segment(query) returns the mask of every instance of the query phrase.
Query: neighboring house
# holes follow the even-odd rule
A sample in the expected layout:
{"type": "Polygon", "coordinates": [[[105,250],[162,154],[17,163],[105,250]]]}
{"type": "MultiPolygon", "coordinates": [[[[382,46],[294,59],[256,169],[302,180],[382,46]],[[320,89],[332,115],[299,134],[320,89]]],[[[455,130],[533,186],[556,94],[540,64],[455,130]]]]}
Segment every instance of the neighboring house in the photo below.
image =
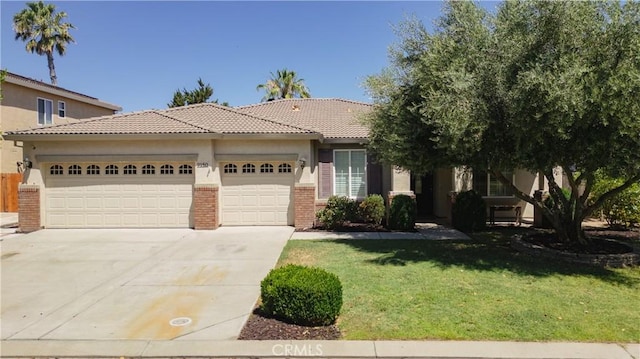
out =
{"type": "MultiPolygon", "coordinates": [[[[358,200],[376,192],[388,198],[400,193],[416,194],[421,207],[438,216],[447,216],[450,211],[449,193],[464,186],[464,179],[459,170],[441,169],[429,176],[413,178],[408,172],[377,164],[366,152],[367,130],[360,120],[372,107],[368,104],[338,99],[286,99],[235,108],[204,104],[107,116],[74,123],[14,132],[7,135],[8,139],[24,141],[25,155],[32,163],[21,189],[21,228],[26,231],[38,229],[42,226],[51,228],[130,227],[191,227],[197,229],[214,229],[221,225],[293,225],[298,228],[310,227],[314,224],[316,210],[323,207],[330,195],[345,195],[358,200]]],[[[517,173],[516,180],[531,184],[532,192],[537,189],[536,176],[517,173]]],[[[503,193],[489,180],[486,187],[490,194],[498,195],[513,203],[517,201],[503,193]]]]}
{"type": "MultiPolygon", "coordinates": [[[[0,133],[11,131],[22,130],[54,125],[67,124],[82,119],[99,116],[111,115],[122,109],[118,106],[107,103],[92,97],[12,73],[7,71],[5,80],[2,84],[2,99],[0,103],[0,133]]],[[[23,169],[18,164],[23,162],[23,148],[20,142],[16,143],[11,140],[5,140],[4,135],[0,142],[0,173],[6,177],[18,173],[23,169]]],[[[4,212],[7,208],[0,208],[4,212]]],[[[9,203],[3,203],[3,207],[9,203]]]]}

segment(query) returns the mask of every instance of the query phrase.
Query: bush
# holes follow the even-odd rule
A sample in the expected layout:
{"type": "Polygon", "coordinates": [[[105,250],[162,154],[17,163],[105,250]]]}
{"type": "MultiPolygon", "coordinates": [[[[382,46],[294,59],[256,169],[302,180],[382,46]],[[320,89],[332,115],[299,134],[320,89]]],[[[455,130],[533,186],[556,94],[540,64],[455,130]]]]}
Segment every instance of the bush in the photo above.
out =
{"type": "Polygon", "coordinates": [[[271,270],[261,283],[262,310],[269,315],[297,325],[314,326],[330,325],[336,321],[342,305],[342,286],[337,276],[322,269],[290,264],[283,267],[271,270]]]}
{"type": "Polygon", "coordinates": [[[331,196],[328,200],[325,208],[316,213],[316,217],[327,229],[335,229],[341,227],[347,222],[356,220],[358,213],[358,207],[355,201],[343,196],[331,196]]]}
{"type": "Polygon", "coordinates": [[[360,216],[364,222],[377,224],[377,225],[381,224],[383,218],[385,214],[385,207],[384,200],[382,196],[377,194],[366,196],[363,202],[360,203],[359,208],[359,212],[360,216]]]}
{"type": "MultiPolygon", "coordinates": [[[[640,183],[636,183],[612,198],[610,198],[604,202],[601,208],[601,213],[609,225],[622,226],[628,227],[640,223],[640,183]]],[[[592,197],[599,197],[610,190],[623,184],[623,179],[608,177],[596,172],[596,181],[592,190],[592,197]]]]}
{"type": "Polygon", "coordinates": [[[456,197],[452,209],[452,223],[454,228],[463,231],[475,231],[484,229],[486,226],[486,205],[484,200],[480,194],[474,190],[460,192],[456,197]]]}
{"type": "Polygon", "coordinates": [[[415,200],[411,197],[407,195],[397,195],[392,199],[389,211],[389,228],[399,230],[410,230],[414,229],[417,215],[417,208],[415,200]]]}

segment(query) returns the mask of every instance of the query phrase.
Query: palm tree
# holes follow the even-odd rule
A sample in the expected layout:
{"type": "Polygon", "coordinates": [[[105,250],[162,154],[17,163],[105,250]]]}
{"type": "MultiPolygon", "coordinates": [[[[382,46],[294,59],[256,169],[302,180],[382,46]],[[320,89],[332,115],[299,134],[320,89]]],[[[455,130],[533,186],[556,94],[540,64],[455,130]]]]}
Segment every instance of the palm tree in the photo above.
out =
{"type": "Polygon", "coordinates": [[[62,22],[68,15],[64,12],[56,12],[55,5],[51,4],[45,4],[41,1],[37,2],[28,2],[26,8],[14,15],[13,24],[16,40],[26,41],[26,51],[40,55],[46,55],[50,74],[51,83],[57,86],[57,78],[54,65],[53,54],[55,50],[62,57],[65,53],[67,44],[75,42],[68,30],[76,28],[71,24],[66,22],[62,22]]]}
{"type": "Polygon", "coordinates": [[[269,101],[277,99],[282,99],[298,97],[303,98],[309,98],[310,94],[305,84],[303,79],[298,79],[295,71],[289,71],[286,69],[278,70],[275,75],[271,71],[271,78],[266,83],[258,85],[256,89],[265,91],[265,95],[261,101],[269,101]]]}

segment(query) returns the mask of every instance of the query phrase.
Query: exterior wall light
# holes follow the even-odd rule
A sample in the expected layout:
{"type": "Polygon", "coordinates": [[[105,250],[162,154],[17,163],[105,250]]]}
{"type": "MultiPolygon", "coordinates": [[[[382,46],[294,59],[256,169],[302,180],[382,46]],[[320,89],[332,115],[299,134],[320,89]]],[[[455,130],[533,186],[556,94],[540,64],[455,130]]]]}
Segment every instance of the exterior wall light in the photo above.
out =
{"type": "Polygon", "coordinates": [[[32,168],[33,164],[31,160],[27,157],[25,158],[24,159],[24,164],[25,168],[32,168]]]}
{"type": "Polygon", "coordinates": [[[304,168],[306,164],[306,159],[303,157],[298,160],[298,163],[301,169],[305,169],[304,168]]]}

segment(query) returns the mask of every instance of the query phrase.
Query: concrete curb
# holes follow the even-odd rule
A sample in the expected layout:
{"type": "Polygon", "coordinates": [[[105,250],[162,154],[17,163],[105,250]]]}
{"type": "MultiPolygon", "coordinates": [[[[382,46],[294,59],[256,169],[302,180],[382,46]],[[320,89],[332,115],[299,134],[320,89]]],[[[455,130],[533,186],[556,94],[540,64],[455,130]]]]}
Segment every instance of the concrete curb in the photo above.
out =
{"type": "Polygon", "coordinates": [[[244,358],[278,358],[287,357],[306,358],[310,357],[351,358],[465,358],[480,359],[484,358],[503,359],[511,358],[520,359],[640,359],[640,344],[633,344],[542,342],[499,342],[477,341],[286,341],[212,341],[208,340],[194,341],[161,341],[127,340],[86,341],[70,340],[2,340],[0,344],[0,354],[1,358],[46,357],[66,358],[77,357],[110,357],[167,358],[171,357],[244,358]]]}

